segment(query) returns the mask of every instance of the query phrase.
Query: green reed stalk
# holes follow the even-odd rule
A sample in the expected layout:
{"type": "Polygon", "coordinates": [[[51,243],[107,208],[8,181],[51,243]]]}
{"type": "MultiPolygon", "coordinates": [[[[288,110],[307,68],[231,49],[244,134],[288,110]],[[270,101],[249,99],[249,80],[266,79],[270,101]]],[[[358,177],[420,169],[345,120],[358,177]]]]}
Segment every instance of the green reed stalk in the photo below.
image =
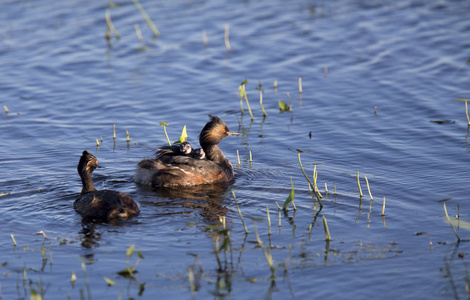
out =
{"type": "Polygon", "coordinates": [[[324,215],[322,216],[323,218],[323,222],[325,233],[326,241],[331,241],[331,238],[329,230],[327,223],[327,221],[324,215]]]}
{"type": "Polygon", "coordinates": [[[219,270],[222,270],[222,265],[219,254],[220,249],[219,248],[219,236],[217,235],[213,240],[215,239],[215,243],[213,242],[212,242],[214,250],[215,256],[216,254],[216,258],[219,268],[219,270]]]}
{"type": "Polygon", "coordinates": [[[116,138],[115,125],[114,123],[113,125],[113,137],[114,141],[116,138]]]}
{"type": "Polygon", "coordinates": [[[236,150],[237,154],[238,165],[241,165],[240,160],[239,154],[239,150],[238,149],[236,150]]]}
{"type": "Polygon", "coordinates": [[[359,177],[359,171],[357,171],[357,183],[359,190],[361,199],[363,196],[362,189],[361,189],[359,177]]]}
{"type": "Polygon", "coordinates": [[[81,265],[84,276],[85,283],[88,296],[88,299],[90,300],[92,299],[91,294],[91,292],[89,282],[86,271],[86,267],[85,262],[81,262],[83,263],[81,265]]]}
{"type": "Polygon", "coordinates": [[[302,94],[302,77],[299,77],[299,81],[298,79],[299,83],[299,93],[302,94]]]}
{"type": "Polygon", "coordinates": [[[129,144],[130,140],[130,136],[128,130],[126,130],[126,134],[127,138],[126,136],[126,140],[129,144]]]}
{"type": "Polygon", "coordinates": [[[301,162],[300,155],[303,151],[297,149],[298,159],[301,170],[304,176],[307,180],[309,184],[309,186],[314,194],[316,198],[316,200],[319,204],[321,209],[322,205],[323,206],[321,202],[321,197],[317,192],[313,184],[309,179],[307,175],[304,170],[303,166],[301,162]]]}
{"type": "Polygon", "coordinates": [[[384,196],[383,203],[382,214],[380,215],[384,216],[385,214],[384,215],[385,207],[385,198],[384,196]]]}
{"type": "Polygon", "coordinates": [[[314,178],[313,176],[314,181],[314,185],[316,193],[318,193],[319,197],[322,198],[323,198],[323,197],[320,192],[317,185],[317,181],[318,173],[316,171],[316,163],[314,166],[314,178]]]}
{"type": "Polygon", "coordinates": [[[109,8],[106,8],[105,13],[105,17],[108,28],[116,37],[118,39],[122,38],[121,37],[120,33],[117,31],[113,24],[111,20],[110,13],[110,12],[109,8]]]}
{"type": "Polygon", "coordinates": [[[142,44],[144,41],[143,37],[139,24],[135,23],[134,26],[136,34],[140,43],[142,44]]]}
{"type": "Polygon", "coordinates": [[[151,19],[142,6],[138,0],[132,0],[144,18],[146,22],[149,26],[153,32],[155,37],[158,37],[160,34],[157,28],[151,19]]]}
{"type": "Polygon", "coordinates": [[[456,231],[448,215],[446,207],[446,201],[444,201],[443,204],[444,210],[446,217],[454,232],[454,233],[456,236],[459,242],[461,241],[459,240],[461,240],[456,231]]]}
{"type": "Polygon", "coordinates": [[[11,234],[11,236],[14,246],[17,246],[17,243],[13,234],[11,234]]]}
{"type": "Polygon", "coordinates": [[[231,50],[231,46],[229,40],[229,24],[227,23],[225,23],[225,27],[224,40],[226,48],[226,49],[229,53],[231,50]]]}
{"type": "Polygon", "coordinates": [[[256,226],[256,222],[254,221],[253,223],[255,234],[257,241],[263,252],[267,261],[269,267],[271,271],[271,280],[274,280],[275,276],[276,268],[274,265],[274,261],[273,259],[269,248],[264,247],[262,242],[259,236],[256,226]]]}
{"type": "Polygon", "coordinates": [[[231,190],[236,206],[237,210],[240,216],[242,223],[244,227],[245,233],[248,234],[248,231],[245,223],[240,209],[238,205],[238,203],[236,199],[235,193],[234,193],[233,189],[231,190]]]}
{"type": "Polygon", "coordinates": [[[366,176],[364,176],[366,181],[367,187],[371,200],[373,200],[373,199],[370,188],[368,180],[366,176]]]}
{"type": "Polygon", "coordinates": [[[166,138],[169,145],[170,146],[172,145],[168,136],[166,129],[167,126],[169,126],[169,124],[163,121],[161,121],[160,124],[161,127],[163,127],[166,138]]]}
{"type": "Polygon", "coordinates": [[[266,207],[267,214],[268,224],[268,235],[271,235],[271,223],[269,211],[269,207],[266,207]]]}
{"type": "Polygon", "coordinates": [[[260,96],[260,104],[263,114],[264,118],[265,116],[266,118],[267,114],[262,103],[263,100],[262,89],[259,90],[260,96]]]}
{"type": "Polygon", "coordinates": [[[241,85],[241,90],[240,88],[241,93],[244,98],[247,105],[248,110],[250,114],[251,120],[255,120],[254,119],[249,103],[247,96],[245,87],[247,82],[247,80],[245,80],[241,85]]]}
{"type": "Polygon", "coordinates": [[[464,101],[465,103],[465,109],[468,125],[470,125],[470,120],[468,112],[468,107],[467,102],[470,101],[470,99],[461,98],[457,98],[459,99],[456,99],[456,101],[464,101]]]}
{"type": "Polygon", "coordinates": [[[470,120],[468,112],[468,108],[467,101],[465,101],[465,108],[467,120],[469,125],[470,125],[470,120]]]}

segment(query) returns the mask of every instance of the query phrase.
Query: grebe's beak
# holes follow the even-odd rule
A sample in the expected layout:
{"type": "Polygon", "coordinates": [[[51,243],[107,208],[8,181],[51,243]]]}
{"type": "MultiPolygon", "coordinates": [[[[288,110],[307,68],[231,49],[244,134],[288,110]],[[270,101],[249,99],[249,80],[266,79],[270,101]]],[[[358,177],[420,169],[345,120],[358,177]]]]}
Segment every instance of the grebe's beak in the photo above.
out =
{"type": "Polygon", "coordinates": [[[232,135],[236,135],[237,136],[241,135],[241,133],[231,131],[227,131],[226,134],[230,135],[228,136],[232,135]]]}

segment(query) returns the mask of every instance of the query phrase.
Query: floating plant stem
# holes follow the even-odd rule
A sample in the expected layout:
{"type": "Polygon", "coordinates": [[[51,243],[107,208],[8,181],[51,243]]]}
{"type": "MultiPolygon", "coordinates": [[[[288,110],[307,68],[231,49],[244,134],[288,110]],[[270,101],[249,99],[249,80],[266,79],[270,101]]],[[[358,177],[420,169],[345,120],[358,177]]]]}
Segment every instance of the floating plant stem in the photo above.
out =
{"type": "Polygon", "coordinates": [[[141,30],[139,24],[135,23],[134,26],[136,33],[137,36],[140,43],[142,44],[144,41],[141,30]]]}
{"type": "Polygon", "coordinates": [[[460,98],[456,99],[458,101],[464,101],[465,103],[465,109],[468,125],[470,125],[470,120],[468,112],[468,107],[467,102],[470,101],[470,99],[460,98]]]}
{"type": "Polygon", "coordinates": [[[128,144],[130,141],[130,136],[128,130],[126,130],[126,140],[128,144]]]}
{"type": "Polygon", "coordinates": [[[227,23],[225,23],[225,29],[224,40],[227,51],[230,52],[231,50],[231,46],[229,40],[229,24],[227,23]]]}
{"type": "Polygon", "coordinates": [[[266,118],[267,114],[262,103],[263,98],[262,94],[263,96],[262,90],[260,90],[260,104],[263,114],[264,118],[265,116],[266,118]]]}
{"type": "Polygon", "coordinates": [[[97,138],[96,140],[96,144],[98,148],[100,145],[99,141],[98,140],[97,138]]]}
{"type": "Polygon", "coordinates": [[[244,227],[245,233],[248,234],[248,231],[245,223],[241,212],[239,208],[238,203],[236,199],[235,193],[234,193],[233,189],[231,190],[236,206],[237,210],[240,216],[242,223],[244,227]]]}
{"type": "Polygon", "coordinates": [[[0,197],[3,196],[9,195],[11,193],[7,192],[9,193],[4,193],[0,194],[0,197]]]}
{"type": "Polygon", "coordinates": [[[239,87],[240,95],[244,97],[248,109],[250,114],[251,120],[255,120],[254,119],[249,103],[247,96],[245,87],[247,83],[247,80],[246,80],[242,82],[239,87]]]}
{"type": "Polygon", "coordinates": [[[314,194],[318,203],[319,203],[321,209],[322,205],[323,206],[321,202],[321,195],[318,194],[313,184],[309,179],[304,170],[301,162],[300,155],[304,151],[297,149],[296,150],[298,155],[298,159],[301,170],[304,176],[307,180],[310,188],[314,194]]]}
{"type": "Polygon", "coordinates": [[[314,164],[314,178],[313,176],[314,181],[314,185],[315,191],[321,199],[323,197],[320,192],[317,185],[317,181],[318,173],[316,172],[316,168],[317,164],[314,164]]]}
{"type": "Polygon", "coordinates": [[[267,212],[268,226],[268,234],[271,235],[271,223],[269,211],[269,207],[266,207],[267,212]]]}
{"type": "Polygon", "coordinates": [[[250,165],[252,162],[252,152],[253,151],[249,150],[249,159],[250,165]]]}
{"type": "Polygon", "coordinates": [[[327,184],[325,181],[325,193],[328,194],[328,191],[327,184]]]}
{"type": "Polygon", "coordinates": [[[301,162],[300,155],[300,154],[305,151],[303,151],[298,149],[296,149],[298,155],[298,159],[301,170],[304,176],[308,182],[309,184],[309,186],[314,192],[315,188],[314,190],[314,185],[312,183],[309,179],[304,170],[303,166],[301,162]]]}
{"type": "Polygon", "coordinates": [[[108,277],[104,277],[104,279],[107,283],[109,286],[114,286],[115,284],[115,282],[109,278],[108,277]]]}
{"type": "Polygon", "coordinates": [[[241,165],[240,160],[239,154],[239,150],[237,148],[237,153],[238,165],[241,165]]]}
{"type": "Polygon", "coordinates": [[[71,276],[70,281],[72,285],[73,288],[74,286],[74,285],[77,279],[75,272],[72,271],[72,275],[71,276]]]}
{"type": "Polygon", "coordinates": [[[371,200],[373,200],[373,197],[371,193],[369,184],[368,180],[366,176],[364,176],[365,178],[365,182],[366,180],[367,187],[371,200]]]}
{"type": "Polygon", "coordinates": [[[2,106],[4,107],[6,113],[8,114],[9,112],[9,110],[6,105],[2,106]]]}
{"type": "Polygon", "coordinates": [[[113,125],[113,137],[114,141],[116,138],[115,125],[114,123],[113,125]]]}
{"type": "Polygon", "coordinates": [[[298,79],[299,83],[299,93],[302,94],[302,77],[299,77],[299,81],[298,79]]]}
{"type": "Polygon", "coordinates": [[[385,208],[385,201],[386,203],[385,198],[384,196],[383,203],[382,212],[381,216],[382,216],[386,215],[384,214],[385,208]]]}
{"type": "Polygon", "coordinates": [[[359,171],[357,171],[357,183],[359,190],[361,199],[363,196],[362,189],[361,189],[359,177],[359,171]]]}
{"type": "Polygon", "coordinates": [[[155,37],[158,37],[160,34],[157,28],[151,19],[142,6],[138,0],[132,0],[144,18],[146,22],[149,26],[153,32],[155,37]]]}
{"type": "Polygon", "coordinates": [[[283,205],[283,210],[286,211],[289,205],[293,202],[295,195],[295,193],[293,185],[292,176],[291,179],[291,191],[289,195],[285,201],[283,205]]]}
{"type": "Polygon", "coordinates": [[[334,182],[334,195],[336,195],[337,194],[336,189],[336,185],[334,182]]]}
{"type": "Polygon", "coordinates": [[[89,285],[89,282],[86,271],[86,266],[84,261],[83,263],[82,261],[81,266],[84,276],[85,283],[87,291],[88,297],[88,299],[92,300],[90,287],[89,285]]]}
{"type": "Polygon", "coordinates": [[[274,280],[275,276],[276,268],[273,263],[274,262],[269,248],[263,246],[263,244],[261,240],[257,231],[256,224],[255,220],[253,224],[254,228],[255,234],[257,241],[263,252],[267,261],[269,267],[271,271],[271,280],[274,280]]]}
{"type": "Polygon", "coordinates": [[[160,126],[164,128],[164,131],[167,141],[170,147],[172,145],[170,141],[166,130],[166,126],[169,126],[169,124],[163,121],[161,121],[160,124],[160,126]]]}
{"type": "Polygon", "coordinates": [[[48,260],[47,256],[43,247],[40,248],[43,259],[43,261],[47,261],[48,260]]]}
{"type": "Polygon", "coordinates": [[[121,37],[120,33],[117,31],[113,24],[111,20],[110,13],[110,12],[109,8],[106,8],[105,13],[106,22],[109,30],[115,35],[117,39],[120,39],[121,37]]]}
{"type": "Polygon", "coordinates": [[[470,119],[468,113],[468,108],[467,101],[465,101],[465,110],[468,124],[470,125],[470,119]]]}
{"type": "Polygon", "coordinates": [[[289,109],[290,111],[293,104],[293,102],[289,92],[286,93],[286,94],[290,101],[290,109],[289,109]]]}
{"type": "Polygon", "coordinates": [[[11,236],[14,246],[17,246],[17,243],[13,234],[11,234],[11,236]]]}
{"type": "Polygon", "coordinates": [[[456,236],[459,242],[461,241],[459,240],[461,240],[456,231],[448,215],[446,207],[446,201],[448,200],[444,200],[443,203],[444,210],[446,217],[454,232],[454,233],[456,236]]]}
{"type": "Polygon", "coordinates": [[[212,242],[214,250],[215,256],[216,254],[216,258],[219,268],[219,270],[223,270],[222,265],[219,254],[220,249],[219,246],[219,237],[218,235],[212,240],[216,239],[215,240],[215,242],[213,241],[212,242]]]}
{"type": "Polygon", "coordinates": [[[330,235],[328,226],[327,221],[324,215],[322,216],[323,218],[323,222],[325,233],[326,241],[331,241],[331,237],[330,235]]]}

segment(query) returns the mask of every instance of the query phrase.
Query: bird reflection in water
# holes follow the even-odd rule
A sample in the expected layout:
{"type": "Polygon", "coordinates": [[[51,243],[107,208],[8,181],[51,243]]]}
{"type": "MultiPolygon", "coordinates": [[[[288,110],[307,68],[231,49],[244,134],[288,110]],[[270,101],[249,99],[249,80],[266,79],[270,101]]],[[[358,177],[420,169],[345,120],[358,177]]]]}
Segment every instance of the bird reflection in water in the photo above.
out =
{"type": "Polygon", "coordinates": [[[137,186],[144,193],[150,193],[155,194],[159,201],[147,200],[150,198],[140,200],[141,206],[157,206],[159,211],[164,215],[181,214],[193,214],[200,213],[204,221],[209,225],[216,225],[220,224],[219,217],[225,217],[228,211],[227,207],[228,203],[225,203],[224,195],[228,190],[229,185],[225,184],[219,184],[201,185],[189,187],[162,188],[147,186],[137,186]]]}

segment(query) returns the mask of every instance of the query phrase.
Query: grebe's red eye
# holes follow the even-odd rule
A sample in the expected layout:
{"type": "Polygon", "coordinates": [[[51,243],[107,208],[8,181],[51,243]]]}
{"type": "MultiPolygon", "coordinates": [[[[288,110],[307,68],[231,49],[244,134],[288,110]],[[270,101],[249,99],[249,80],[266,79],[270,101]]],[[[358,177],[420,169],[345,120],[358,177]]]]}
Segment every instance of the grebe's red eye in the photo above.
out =
{"type": "Polygon", "coordinates": [[[226,131],[224,127],[222,130],[222,133],[225,133],[226,131]]]}

